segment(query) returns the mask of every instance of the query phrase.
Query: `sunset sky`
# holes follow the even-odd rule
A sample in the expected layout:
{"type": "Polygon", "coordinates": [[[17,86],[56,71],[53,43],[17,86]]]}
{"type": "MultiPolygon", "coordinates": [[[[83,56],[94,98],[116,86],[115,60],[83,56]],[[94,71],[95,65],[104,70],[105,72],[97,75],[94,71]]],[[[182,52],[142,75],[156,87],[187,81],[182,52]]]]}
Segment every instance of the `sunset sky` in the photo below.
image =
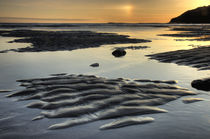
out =
{"type": "Polygon", "coordinates": [[[0,22],[36,22],[75,23],[90,23],[119,22],[142,23],[167,23],[170,19],[179,15],[185,11],[191,9],[196,8],[200,6],[205,6],[210,5],[210,0],[0,0],[0,22]]]}

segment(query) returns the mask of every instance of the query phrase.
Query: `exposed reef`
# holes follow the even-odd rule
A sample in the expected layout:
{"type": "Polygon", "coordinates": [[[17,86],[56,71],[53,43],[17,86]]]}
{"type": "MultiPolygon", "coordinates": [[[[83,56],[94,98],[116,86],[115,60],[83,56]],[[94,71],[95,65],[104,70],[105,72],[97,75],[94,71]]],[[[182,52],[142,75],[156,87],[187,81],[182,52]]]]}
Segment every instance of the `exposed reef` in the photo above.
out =
{"type": "Polygon", "coordinates": [[[182,50],[167,52],[155,54],[150,55],[146,55],[150,57],[150,59],[155,59],[161,61],[159,62],[171,63],[175,63],[179,65],[186,65],[194,67],[199,69],[200,70],[209,70],[210,68],[210,46],[206,47],[201,47],[188,50],[182,50]]]}
{"type": "Polygon", "coordinates": [[[33,121],[45,118],[68,118],[67,121],[49,126],[49,129],[56,129],[65,128],[77,125],[99,120],[120,118],[116,122],[103,125],[99,129],[107,129],[127,126],[131,125],[151,122],[155,119],[151,118],[133,117],[134,116],[140,116],[145,114],[166,113],[167,110],[157,107],[158,105],[162,105],[179,98],[183,96],[192,95],[196,95],[196,93],[180,87],[163,83],[140,84],[140,83],[133,80],[119,78],[115,79],[110,79],[99,77],[92,75],[58,75],[59,76],[45,78],[18,80],[25,89],[8,95],[8,97],[18,97],[20,101],[29,100],[35,100],[26,106],[30,108],[35,108],[43,110],[40,115],[34,118],[33,121]]]}
{"type": "Polygon", "coordinates": [[[102,45],[108,44],[127,43],[135,43],[150,42],[149,40],[137,39],[129,38],[129,36],[125,35],[120,35],[112,33],[99,33],[88,31],[48,31],[26,30],[21,30],[3,31],[4,30],[0,31],[0,36],[9,37],[23,37],[20,39],[16,39],[10,43],[16,42],[23,43],[31,43],[31,46],[25,48],[13,49],[1,51],[0,52],[3,53],[10,51],[21,52],[33,52],[52,51],[73,50],[77,49],[93,47],[98,47],[102,45]]]}
{"type": "Polygon", "coordinates": [[[210,23],[210,5],[208,6],[201,7],[191,10],[190,10],[175,18],[171,19],[170,23],[210,23]]]}

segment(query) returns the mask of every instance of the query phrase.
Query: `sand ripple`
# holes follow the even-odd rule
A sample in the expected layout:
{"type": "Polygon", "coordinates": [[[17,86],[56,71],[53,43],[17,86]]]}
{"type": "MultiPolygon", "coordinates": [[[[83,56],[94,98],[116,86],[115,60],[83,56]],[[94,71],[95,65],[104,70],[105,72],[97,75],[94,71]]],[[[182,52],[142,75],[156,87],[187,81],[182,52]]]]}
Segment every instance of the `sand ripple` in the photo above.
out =
{"type": "Polygon", "coordinates": [[[165,113],[168,111],[157,107],[157,105],[162,105],[173,100],[175,100],[182,96],[197,94],[186,89],[173,85],[167,84],[167,81],[160,81],[157,83],[146,84],[131,80],[119,78],[117,79],[110,79],[88,75],[60,75],[52,77],[22,80],[18,80],[26,89],[9,95],[7,97],[19,97],[19,100],[36,100],[26,106],[30,108],[35,108],[43,110],[40,115],[34,118],[33,121],[45,118],[68,118],[68,120],[62,123],[58,123],[50,126],[49,129],[56,129],[65,128],[98,120],[111,119],[117,118],[118,120],[112,123],[101,126],[100,129],[106,129],[122,127],[135,124],[139,124],[152,122],[154,118],[145,118],[139,117],[139,115],[161,113],[165,113]]]}

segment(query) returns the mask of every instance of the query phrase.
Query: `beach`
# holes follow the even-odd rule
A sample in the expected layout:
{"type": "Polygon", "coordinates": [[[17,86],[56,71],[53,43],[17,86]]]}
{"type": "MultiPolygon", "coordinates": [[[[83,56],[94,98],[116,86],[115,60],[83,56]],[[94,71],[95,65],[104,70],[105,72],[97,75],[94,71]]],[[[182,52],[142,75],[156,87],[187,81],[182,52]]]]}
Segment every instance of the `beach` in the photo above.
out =
{"type": "Polygon", "coordinates": [[[155,138],[159,139],[166,138],[208,138],[210,131],[209,119],[210,115],[209,110],[205,107],[210,104],[210,100],[209,92],[195,89],[191,85],[192,80],[206,78],[210,76],[209,66],[209,24],[204,25],[167,24],[57,24],[19,24],[1,24],[0,35],[0,76],[1,74],[0,87],[1,90],[11,90],[11,92],[4,92],[0,93],[1,106],[0,119],[0,138],[27,138],[31,137],[40,138],[99,138],[103,139],[108,138],[155,138]],[[120,57],[113,56],[112,52],[118,49],[123,49],[127,53],[120,57]],[[99,63],[94,67],[89,66],[94,63],[99,63]],[[59,92],[63,93],[59,97],[59,92]]]}

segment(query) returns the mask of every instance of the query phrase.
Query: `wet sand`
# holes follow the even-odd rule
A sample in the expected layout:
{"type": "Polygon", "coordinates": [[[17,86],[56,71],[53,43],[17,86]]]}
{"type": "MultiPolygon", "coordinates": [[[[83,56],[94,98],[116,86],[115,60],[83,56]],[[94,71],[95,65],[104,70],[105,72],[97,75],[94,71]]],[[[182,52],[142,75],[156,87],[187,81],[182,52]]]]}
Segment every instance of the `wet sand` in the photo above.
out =
{"type": "Polygon", "coordinates": [[[174,85],[164,84],[173,81],[159,81],[159,83],[144,84],[131,80],[119,78],[117,79],[110,79],[99,77],[92,75],[59,75],[54,77],[22,80],[17,80],[27,89],[7,95],[10,97],[18,97],[20,101],[31,100],[36,100],[28,105],[26,107],[39,109],[43,110],[40,115],[32,119],[34,121],[46,118],[52,119],[57,118],[71,118],[63,123],[59,123],[49,126],[49,129],[57,129],[70,127],[95,121],[106,119],[118,119],[116,122],[101,126],[101,129],[108,129],[138,124],[149,123],[155,120],[153,118],[133,117],[134,116],[139,116],[147,114],[166,113],[167,110],[156,107],[162,105],[179,98],[183,96],[192,95],[196,95],[197,93],[188,90],[174,85]],[[119,119],[124,117],[127,116],[127,118],[119,119]]]}
{"type": "Polygon", "coordinates": [[[209,26],[207,26],[203,25],[205,26],[195,27],[197,26],[181,27],[171,27],[170,31],[173,31],[177,33],[167,34],[159,34],[159,36],[164,36],[175,37],[179,37],[190,38],[188,39],[175,39],[178,41],[210,41],[210,30],[209,26]]]}
{"type": "MultiPolygon", "coordinates": [[[[151,137],[163,138],[167,135],[172,138],[177,136],[183,138],[187,136],[195,137],[200,136],[204,137],[210,132],[204,132],[209,129],[199,131],[199,135],[192,131],[189,134],[187,128],[177,133],[176,129],[180,129],[180,127],[189,127],[193,129],[194,125],[201,125],[197,119],[194,124],[187,124],[183,121],[178,121],[182,118],[176,118],[171,116],[174,110],[179,113],[180,109],[173,110],[165,104],[169,102],[173,103],[179,98],[186,95],[193,95],[197,94],[186,89],[175,86],[176,81],[172,80],[154,80],[157,79],[164,79],[166,78],[141,77],[144,79],[138,79],[141,75],[134,80],[121,79],[112,79],[83,75],[69,75],[62,73],[67,71],[63,71],[53,72],[62,74],[51,74],[55,77],[35,79],[19,80],[22,86],[26,88],[22,91],[8,95],[14,99],[18,99],[22,102],[14,102],[9,106],[13,107],[15,103],[30,103],[27,106],[29,111],[37,110],[39,114],[30,114],[33,116],[29,118],[29,123],[33,123],[31,127],[24,126],[20,125],[22,121],[16,117],[12,120],[21,121],[20,124],[17,129],[12,128],[14,125],[10,123],[2,124],[2,127],[7,127],[2,130],[3,135],[0,137],[11,138],[27,138],[31,137],[40,138],[53,138],[51,136],[67,138],[92,138],[92,131],[100,132],[100,137],[106,138],[108,133],[110,138],[115,138],[116,133],[119,137],[128,138],[131,133],[134,138],[139,138],[139,136],[147,138],[144,134],[148,134],[149,139],[151,137]],[[25,133],[23,128],[28,128],[33,131],[35,126],[43,130],[38,135],[31,133],[25,133]],[[162,120],[158,116],[163,117],[168,115],[171,119],[170,121],[162,120]],[[168,128],[167,123],[174,123],[175,120],[175,124],[170,128],[168,128]],[[116,130],[102,131],[98,130],[113,129],[116,130]],[[152,124],[144,125],[137,126],[137,124],[146,124],[150,123],[152,124]],[[53,130],[54,129],[59,129],[61,128],[67,128],[62,130],[53,130]],[[95,127],[91,125],[98,121],[95,127]],[[143,132],[136,131],[137,127],[143,132]],[[132,126],[127,128],[120,128],[126,126],[132,126]],[[18,132],[21,127],[23,132],[18,132]],[[161,130],[160,123],[163,123],[161,130]],[[52,131],[47,130],[48,126],[52,131]],[[87,132],[85,128],[90,128],[87,132]],[[143,129],[148,129],[145,133],[143,129]],[[152,80],[147,80],[147,78],[154,79],[152,80]],[[81,136],[72,136],[78,134],[81,136]],[[122,136],[123,133],[128,136],[122,136]],[[12,131],[8,133],[6,130],[12,131]],[[80,126],[75,125],[85,124],[80,126]],[[163,114],[167,112],[170,114],[163,114]],[[150,129],[146,127],[149,125],[150,129]],[[160,130],[159,134],[156,133],[160,130]]],[[[133,50],[144,49],[144,46],[130,46],[124,48],[133,50]]],[[[186,100],[188,104],[199,101],[198,98],[191,98],[186,100]]],[[[200,116],[202,114],[195,112],[188,115],[186,121],[196,115],[200,116]]],[[[176,102],[174,106],[181,108],[185,105],[186,111],[188,112],[187,107],[191,107],[193,104],[187,106],[184,104],[178,106],[176,102]]],[[[185,113],[183,110],[181,115],[175,117],[185,117],[185,113]]],[[[39,51],[35,50],[26,50],[26,52],[39,51]]],[[[47,48],[43,51],[55,51],[53,50],[46,50],[50,48],[47,48]]],[[[65,48],[65,50],[72,50],[69,48],[65,48]]],[[[19,52],[19,50],[11,50],[14,51],[19,52]]],[[[24,116],[28,114],[23,112],[24,116]]],[[[79,50],[79,47],[74,48],[79,50]]],[[[80,48],[87,48],[85,46],[80,48]]],[[[46,76],[51,72],[48,72],[46,76]]],[[[36,76],[37,78],[40,74],[36,76]]],[[[125,77],[121,75],[120,77],[125,77]]],[[[171,79],[176,79],[172,77],[171,79]]]]}
{"type": "Polygon", "coordinates": [[[0,51],[0,53],[4,53],[9,51],[22,52],[33,52],[54,51],[73,50],[77,49],[94,47],[98,47],[102,45],[109,44],[116,44],[121,43],[119,44],[130,43],[139,43],[152,42],[149,40],[140,39],[128,38],[130,37],[126,35],[122,35],[111,33],[100,33],[88,31],[45,31],[23,30],[17,30],[7,31],[1,30],[0,32],[0,36],[7,37],[21,37],[21,39],[17,39],[9,43],[17,42],[22,43],[31,43],[31,46],[25,48],[13,49],[6,50],[2,51],[0,51]]]}
{"type": "Polygon", "coordinates": [[[155,59],[161,62],[170,63],[175,63],[179,65],[186,65],[197,68],[199,70],[209,70],[210,68],[210,46],[205,46],[207,47],[201,47],[188,50],[182,50],[167,52],[155,54],[149,55],[147,56],[151,58],[149,59],[155,59]]]}

